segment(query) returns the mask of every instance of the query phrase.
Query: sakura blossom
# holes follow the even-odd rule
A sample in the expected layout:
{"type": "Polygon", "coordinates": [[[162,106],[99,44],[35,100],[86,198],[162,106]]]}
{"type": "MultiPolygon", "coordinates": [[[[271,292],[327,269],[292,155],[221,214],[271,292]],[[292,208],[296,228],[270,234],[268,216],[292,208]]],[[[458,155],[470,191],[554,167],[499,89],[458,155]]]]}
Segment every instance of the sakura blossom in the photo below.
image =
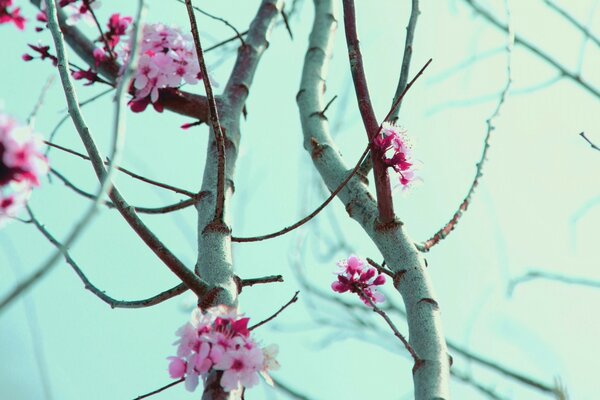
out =
{"type": "Polygon", "coordinates": [[[40,178],[48,172],[48,164],[46,159],[40,151],[41,143],[38,137],[34,135],[29,127],[20,125],[12,118],[0,111],[0,226],[8,219],[16,217],[27,201],[32,189],[40,185],[40,178]]]}
{"type": "Polygon", "coordinates": [[[83,0],[79,1],[75,0],[66,0],[59,2],[59,6],[64,9],[68,16],[66,21],[68,25],[74,25],[82,20],[91,25],[94,21],[92,13],[92,10],[98,9],[101,5],[99,1],[95,0],[83,0]]]}
{"type": "Polygon", "coordinates": [[[24,30],[25,26],[26,19],[20,14],[20,9],[21,8],[17,7],[10,9],[13,5],[13,0],[0,0],[0,24],[12,23],[20,30],[24,30]]]}
{"type": "Polygon", "coordinates": [[[393,168],[400,176],[400,184],[405,188],[412,184],[415,180],[414,163],[412,159],[412,146],[409,141],[406,132],[393,124],[384,121],[381,131],[381,134],[376,137],[373,142],[376,147],[379,148],[383,156],[384,163],[389,167],[393,168]]]}
{"type": "Polygon", "coordinates": [[[372,267],[368,267],[363,260],[353,255],[348,258],[337,263],[340,268],[337,274],[337,280],[332,283],[331,288],[336,292],[340,293],[349,292],[358,294],[360,299],[367,305],[371,307],[371,303],[382,303],[385,299],[384,295],[378,292],[376,287],[384,284],[386,280],[385,276],[378,273],[376,269],[372,267]]]}
{"type": "Polygon", "coordinates": [[[175,343],[177,347],[177,356],[169,357],[169,373],[172,378],[177,379],[184,378],[186,389],[193,392],[198,385],[200,380],[205,381],[210,373],[216,371],[222,371],[220,383],[223,389],[227,392],[243,388],[251,388],[259,382],[259,374],[263,376],[267,382],[272,384],[272,379],[268,376],[269,371],[279,368],[279,364],[275,359],[277,352],[277,347],[273,345],[261,348],[251,336],[248,327],[249,318],[242,316],[234,309],[223,306],[208,309],[204,312],[198,308],[194,309],[189,323],[182,326],[176,333],[180,337],[175,343]]]}
{"type": "MultiPolygon", "coordinates": [[[[193,40],[191,35],[182,33],[180,29],[171,27],[159,23],[144,26],[141,47],[141,56],[138,62],[138,68],[134,77],[133,86],[135,90],[135,95],[131,102],[133,111],[143,111],[150,102],[156,106],[159,102],[159,89],[176,88],[185,83],[190,84],[195,84],[201,79],[200,70],[195,54],[193,40]]],[[[127,46],[123,47],[122,54],[123,63],[125,63],[129,55],[127,46]]]]}

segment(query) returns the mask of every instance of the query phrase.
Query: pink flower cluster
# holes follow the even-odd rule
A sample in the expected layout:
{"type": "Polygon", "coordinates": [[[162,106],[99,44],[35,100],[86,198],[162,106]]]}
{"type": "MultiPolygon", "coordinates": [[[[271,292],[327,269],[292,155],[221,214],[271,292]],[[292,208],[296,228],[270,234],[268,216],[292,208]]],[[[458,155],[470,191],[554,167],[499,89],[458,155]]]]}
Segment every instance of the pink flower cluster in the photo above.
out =
{"type": "Polygon", "coordinates": [[[224,390],[228,392],[242,387],[249,388],[257,384],[259,372],[267,382],[273,384],[267,371],[279,368],[279,364],[275,359],[277,352],[276,344],[261,349],[251,336],[247,326],[250,318],[242,318],[235,310],[220,306],[208,310],[204,313],[197,307],[192,314],[191,321],[180,328],[176,333],[181,338],[174,343],[178,345],[177,357],[170,357],[169,373],[172,378],[185,378],[186,388],[190,391],[194,391],[199,382],[199,377],[205,380],[212,371],[223,371],[220,383],[224,390]]]}
{"type": "Polygon", "coordinates": [[[376,269],[367,266],[365,262],[356,256],[352,255],[346,260],[341,261],[336,264],[341,268],[337,273],[337,280],[330,285],[334,291],[340,293],[348,292],[357,293],[362,301],[370,307],[371,302],[375,304],[385,301],[384,295],[378,292],[376,287],[384,284],[386,280],[385,276],[378,273],[376,269]]]}
{"type": "MultiPolygon", "coordinates": [[[[195,53],[192,35],[182,33],[178,28],[173,28],[159,23],[143,26],[143,38],[141,44],[141,56],[138,63],[138,67],[134,79],[135,96],[132,100],[131,107],[134,112],[142,112],[150,102],[159,111],[163,110],[159,100],[159,89],[180,87],[183,83],[195,84],[201,79],[200,70],[195,53]]],[[[124,49],[124,63],[128,56],[128,50],[124,49]]]]}
{"type": "Polygon", "coordinates": [[[83,20],[92,25],[94,22],[92,11],[100,7],[100,2],[96,0],[60,0],[58,5],[65,10],[68,16],[66,23],[73,26],[81,20],[83,20]]]}
{"type": "Polygon", "coordinates": [[[7,219],[15,217],[29,197],[32,188],[39,186],[40,182],[40,177],[46,174],[48,170],[48,164],[46,159],[40,151],[40,142],[28,126],[19,126],[16,121],[5,114],[0,113],[0,225],[7,219]]]}
{"type": "Polygon", "coordinates": [[[24,30],[25,26],[26,19],[20,14],[20,8],[16,7],[11,10],[8,9],[13,6],[13,0],[0,0],[0,25],[12,22],[19,30],[24,30]]]}
{"type": "Polygon", "coordinates": [[[407,187],[414,181],[415,177],[414,168],[412,158],[412,147],[408,141],[405,131],[400,130],[400,128],[385,121],[382,126],[381,134],[376,137],[373,142],[376,147],[379,148],[384,156],[384,161],[387,166],[393,168],[400,176],[400,182],[403,187],[407,187]]]}

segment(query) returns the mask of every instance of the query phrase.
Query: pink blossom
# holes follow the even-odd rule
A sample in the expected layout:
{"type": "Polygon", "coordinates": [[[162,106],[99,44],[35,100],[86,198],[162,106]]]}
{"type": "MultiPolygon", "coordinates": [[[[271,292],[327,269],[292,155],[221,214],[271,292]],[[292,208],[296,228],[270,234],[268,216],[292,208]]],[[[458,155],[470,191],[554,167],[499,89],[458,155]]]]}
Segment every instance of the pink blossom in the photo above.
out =
{"type": "Polygon", "coordinates": [[[262,350],[251,336],[248,327],[249,318],[244,317],[232,308],[218,306],[207,310],[203,312],[198,308],[193,311],[190,321],[176,332],[180,339],[175,342],[178,346],[176,357],[169,357],[169,373],[172,378],[185,378],[186,388],[191,391],[195,390],[201,378],[204,381],[212,371],[223,371],[220,383],[224,390],[229,391],[244,387],[248,388],[257,384],[259,372],[269,382],[268,371],[280,367],[276,360],[277,349],[273,345],[262,350]]]}
{"type": "Polygon", "coordinates": [[[385,121],[382,126],[381,135],[378,135],[373,141],[374,146],[379,149],[383,156],[384,163],[389,167],[394,169],[400,176],[400,184],[404,187],[409,186],[415,179],[414,167],[412,159],[412,147],[405,132],[398,127],[385,121]]]}
{"type": "Polygon", "coordinates": [[[333,282],[331,286],[334,291],[340,293],[348,292],[357,293],[363,302],[367,305],[371,305],[369,300],[374,303],[382,303],[385,299],[383,294],[379,293],[376,287],[384,284],[386,280],[384,275],[379,274],[376,269],[371,267],[367,267],[364,261],[353,255],[346,260],[338,262],[340,269],[337,273],[337,280],[333,282]]]}
{"type": "Polygon", "coordinates": [[[0,25],[3,24],[12,22],[19,30],[24,30],[26,20],[20,13],[20,8],[18,7],[9,10],[10,7],[12,7],[13,0],[0,0],[0,25]]]}
{"type": "Polygon", "coordinates": [[[100,7],[100,2],[96,0],[81,0],[80,4],[75,4],[78,2],[71,0],[67,0],[58,4],[66,11],[68,17],[66,21],[68,25],[74,25],[81,20],[85,20],[90,25],[94,23],[94,21],[91,10],[94,10],[100,7]]]}
{"type": "Polygon", "coordinates": [[[40,151],[41,141],[38,137],[34,135],[29,127],[20,125],[12,118],[0,112],[0,224],[7,218],[13,218],[25,204],[32,189],[40,185],[40,177],[46,174],[48,170],[47,160],[40,151]]]}

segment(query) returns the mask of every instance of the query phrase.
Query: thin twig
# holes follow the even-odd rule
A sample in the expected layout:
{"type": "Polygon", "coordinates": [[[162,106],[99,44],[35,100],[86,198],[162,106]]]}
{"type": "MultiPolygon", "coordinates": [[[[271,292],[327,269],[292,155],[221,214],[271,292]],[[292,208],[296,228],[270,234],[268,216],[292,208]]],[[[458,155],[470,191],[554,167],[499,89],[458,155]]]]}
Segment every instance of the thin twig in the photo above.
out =
{"type": "Polygon", "coordinates": [[[243,287],[252,286],[256,284],[262,284],[278,282],[283,282],[283,276],[281,275],[270,275],[272,276],[267,276],[258,278],[242,279],[240,280],[242,288],[243,287]]]}
{"type": "Polygon", "coordinates": [[[586,38],[591,40],[596,46],[600,47],[600,39],[592,34],[589,28],[585,26],[571,15],[552,1],[548,0],[543,0],[546,5],[551,9],[556,12],[564,18],[570,23],[578,29],[586,38]]]}
{"type": "MultiPolygon", "coordinates": [[[[165,214],[171,212],[180,210],[196,204],[199,199],[195,198],[189,198],[191,199],[182,200],[176,203],[160,207],[145,207],[133,206],[134,210],[139,213],[150,214],[165,214]]],[[[66,185],[69,188],[78,194],[89,199],[95,199],[95,195],[85,191],[75,185],[61,173],[54,168],[50,167],[50,172],[66,185]]],[[[104,205],[110,208],[118,208],[112,201],[103,201],[104,205]]]]}
{"type": "Polygon", "coordinates": [[[146,394],[142,395],[139,396],[132,400],[139,400],[150,397],[163,391],[169,388],[179,384],[185,381],[185,378],[181,378],[178,380],[170,383],[160,388],[146,394]]]}
{"type": "Polygon", "coordinates": [[[196,51],[199,64],[208,101],[211,127],[214,133],[218,156],[217,157],[217,176],[216,199],[214,218],[214,222],[223,222],[225,199],[225,166],[226,162],[225,155],[225,142],[224,135],[219,118],[217,104],[213,92],[205,62],[197,25],[193,9],[192,0],[185,0],[189,18],[196,51]]]}
{"type": "MultiPolygon", "coordinates": [[[[222,41],[211,46],[204,50],[205,54],[211,51],[221,47],[239,38],[238,37],[237,35],[236,35],[222,41]]],[[[244,31],[239,34],[240,36],[244,36],[248,34],[248,30],[247,30],[245,31],[244,31]]]]}
{"type": "MultiPolygon", "coordinates": [[[[123,167],[115,167],[120,171],[133,178],[149,184],[187,196],[191,198],[196,198],[197,194],[187,190],[183,189],[164,183],[153,180],[133,172],[123,167]]],[[[63,146],[52,143],[48,141],[44,141],[45,144],[51,147],[56,148],[67,153],[74,155],[90,162],[90,157],[86,155],[76,151],[63,146]]],[[[104,161],[104,165],[108,165],[108,161],[104,161]]]]}
{"type": "Polygon", "coordinates": [[[27,125],[33,128],[34,124],[35,118],[40,109],[43,104],[45,96],[54,82],[55,76],[51,75],[46,81],[39,94],[38,99],[31,112],[26,120],[27,125]]]}
{"type": "Polygon", "coordinates": [[[391,271],[379,264],[370,258],[366,258],[367,262],[372,266],[380,273],[382,273],[394,279],[396,275],[391,271]]]}
{"type": "Polygon", "coordinates": [[[507,7],[507,36],[506,50],[507,60],[507,78],[496,107],[491,115],[486,121],[487,128],[484,140],[483,150],[479,161],[476,165],[476,172],[467,194],[449,221],[430,238],[425,242],[417,246],[421,252],[427,252],[434,246],[447,237],[454,229],[470,204],[473,195],[483,174],[483,169],[490,146],[491,133],[495,130],[494,122],[505,102],[512,83],[512,74],[511,70],[512,54],[515,41],[515,35],[510,22],[510,11],[507,7]]]}
{"type": "Polygon", "coordinates": [[[585,134],[585,132],[582,132],[578,134],[590,145],[592,149],[599,151],[600,151],[600,147],[598,146],[589,139],[585,134]]]}
{"type": "Polygon", "coordinates": [[[544,280],[549,280],[567,284],[585,286],[595,288],[600,288],[600,281],[577,277],[552,273],[550,272],[536,270],[532,270],[510,281],[508,287],[508,293],[511,294],[518,285],[529,281],[541,279],[544,280]]]}
{"type": "MultiPolygon", "coordinates": [[[[410,70],[410,66],[413,50],[413,46],[414,38],[418,17],[420,15],[419,4],[419,0],[412,0],[411,7],[411,12],[408,24],[406,30],[406,35],[403,58],[401,66],[401,70],[398,85],[394,97],[394,101],[401,95],[406,87],[410,70]]],[[[390,116],[391,121],[396,122],[398,118],[400,107],[397,107],[393,114],[390,116]]]]}
{"type": "Polygon", "coordinates": [[[362,289],[357,287],[360,297],[368,302],[374,312],[381,316],[393,332],[395,336],[399,339],[414,360],[414,365],[413,369],[416,370],[422,361],[417,354],[408,341],[397,328],[393,322],[389,317],[386,312],[381,309],[366,295],[362,289]]]}
{"type": "Polygon", "coordinates": [[[83,2],[87,7],[89,12],[92,16],[94,22],[99,32],[100,36],[100,37],[110,56],[111,60],[116,60],[116,57],[111,47],[108,42],[101,25],[93,9],[90,5],[90,1],[88,0],[83,0],[83,2]]]}
{"type": "Polygon", "coordinates": [[[296,390],[292,388],[285,383],[278,379],[274,377],[271,377],[274,383],[274,388],[284,393],[293,399],[298,400],[310,400],[310,398],[296,390]]]}
{"type": "Polygon", "coordinates": [[[149,298],[138,300],[118,300],[108,295],[102,290],[98,288],[90,281],[70,255],[67,248],[55,238],[35,216],[30,207],[26,206],[28,212],[32,222],[48,241],[54,245],[62,254],[65,260],[71,267],[84,284],[85,288],[95,295],[112,308],[124,308],[133,309],[149,307],[163,302],[189,290],[184,284],[177,285],[172,288],[158,294],[149,298]]]}
{"type": "Polygon", "coordinates": [[[285,27],[292,41],[294,39],[293,35],[288,19],[288,17],[284,9],[282,8],[280,12],[281,12],[282,18],[284,22],[285,27]]]}
{"type": "MultiPolygon", "coordinates": [[[[242,38],[243,33],[241,33],[230,23],[225,19],[211,14],[196,6],[192,6],[193,9],[208,17],[219,21],[223,23],[230,28],[235,32],[235,38],[239,39],[241,43],[242,47],[245,43],[243,37],[242,38]]],[[[185,0],[176,0],[183,4],[187,4],[185,0]]],[[[205,52],[209,50],[207,48],[207,50],[205,52]]]]}
{"type": "Polygon", "coordinates": [[[285,304],[276,312],[272,315],[266,319],[248,328],[249,332],[269,322],[275,318],[289,306],[294,303],[298,300],[298,297],[299,291],[296,291],[292,298],[285,304]]]}

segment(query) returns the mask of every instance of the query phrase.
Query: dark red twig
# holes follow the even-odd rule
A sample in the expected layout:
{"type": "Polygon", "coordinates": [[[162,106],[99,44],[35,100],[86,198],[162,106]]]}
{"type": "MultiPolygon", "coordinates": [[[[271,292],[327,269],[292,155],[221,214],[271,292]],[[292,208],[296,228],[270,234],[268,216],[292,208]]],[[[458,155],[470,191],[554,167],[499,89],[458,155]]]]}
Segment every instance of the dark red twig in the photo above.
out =
{"type": "MultiPolygon", "coordinates": [[[[354,4],[353,0],[343,0],[344,18],[344,23],[350,66],[359,108],[369,142],[378,132],[380,126],[375,115],[371,102],[360,49],[356,25],[356,18],[354,4]]],[[[374,176],[380,223],[385,224],[389,223],[395,220],[395,216],[393,208],[393,203],[387,167],[383,162],[382,154],[380,149],[372,147],[374,176]]]]}
{"type": "Polygon", "coordinates": [[[299,291],[296,291],[292,298],[285,304],[276,312],[268,318],[248,328],[249,332],[269,322],[275,318],[288,307],[292,304],[296,302],[298,298],[299,291]]]}
{"type": "Polygon", "coordinates": [[[146,394],[142,395],[139,396],[132,400],[140,400],[152,396],[161,392],[169,388],[177,385],[181,383],[186,379],[182,378],[178,380],[170,383],[160,388],[146,394]]]}
{"type": "Polygon", "coordinates": [[[193,7],[192,0],[185,0],[187,10],[195,45],[198,60],[208,101],[209,111],[209,118],[212,129],[214,133],[218,156],[217,157],[217,177],[216,200],[214,218],[214,222],[223,222],[224,207],[225,199],[225,143],[224,134],[220,123],[216,101],[213,92],[204,58],[203,52],[198,30],[193,7]]]}

